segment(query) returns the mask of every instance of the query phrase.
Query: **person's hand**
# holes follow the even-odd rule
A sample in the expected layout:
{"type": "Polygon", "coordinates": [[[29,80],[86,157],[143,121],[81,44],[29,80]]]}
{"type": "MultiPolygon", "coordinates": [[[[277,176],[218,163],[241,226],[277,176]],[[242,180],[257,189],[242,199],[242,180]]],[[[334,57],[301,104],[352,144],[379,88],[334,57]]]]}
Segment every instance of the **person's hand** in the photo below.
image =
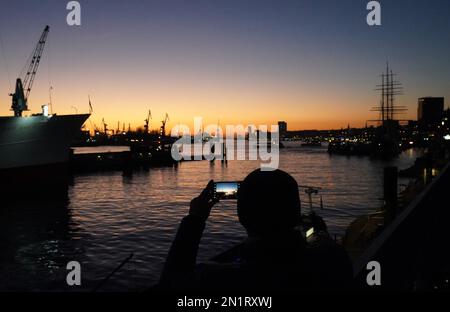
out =
{"type": "Polygon", "coordinates": [[[320,232],[320,231],[327,232],[327,226],[324,220],[319,216],[313,212],[307,215],[303,215],[301,218],[301,223],[305,226],[307,226],[314,227],[315,231],[320,232]]]}
{"type": "Polygon", "coordinates": [[[318,216],[318,215],[314,213],[310,216],[310,220],[312,225],[316,230],[316,231],[320,231],[327,232],[327,226],[325,222],[322,217],[318,216]]]}
{"type": "Polygon", "coordinates": [[[195,215],[201,218],[202,220],[206,221],[210,214],[212,207],[220,200],[214,197],[214,182],[215,181],[211,180],[204,189],[199,196],[195,198],[191,201],[190,206],[189,215],[195,215]]]}

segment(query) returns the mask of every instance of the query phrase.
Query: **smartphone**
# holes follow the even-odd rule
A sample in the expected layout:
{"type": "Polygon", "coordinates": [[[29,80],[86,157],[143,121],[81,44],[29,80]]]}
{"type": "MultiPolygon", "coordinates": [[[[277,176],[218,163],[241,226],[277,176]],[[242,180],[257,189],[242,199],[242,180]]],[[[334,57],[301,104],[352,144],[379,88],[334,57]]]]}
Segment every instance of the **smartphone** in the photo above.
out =
{"type": "Polygon", "coordinates": [[[214,195],[216,198],[225,199],[237,199],[237,193],[240,186],[240,182],[235,181],[233,182],[215,182],[214,185],[214,195]]]}

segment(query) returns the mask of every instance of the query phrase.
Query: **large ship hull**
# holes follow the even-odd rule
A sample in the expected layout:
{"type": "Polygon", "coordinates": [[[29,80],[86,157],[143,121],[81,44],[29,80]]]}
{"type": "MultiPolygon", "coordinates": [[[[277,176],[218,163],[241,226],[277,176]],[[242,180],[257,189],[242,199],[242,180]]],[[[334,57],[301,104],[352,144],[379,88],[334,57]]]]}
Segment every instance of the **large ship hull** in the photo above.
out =
{"type": "Polygon", "coordinates": [[[46,165],[66,163],[69,158],[70,143],[73,137],[90,115],[64,115],[60,116],[56,115],[49,117],[43,116],[21,117],[0,117],[0,170],[46,165]]]}
{"type": "Polygon", "coordinates": [[[67,177],[67,171],[70,154],[70,142],[90,115],[80,114],[78,115],[64,115],[20,117],[0,117],[0,193],[6,194],[19,193],[25,194],[31,191],[44,188],[61,186],[67,177]]]}

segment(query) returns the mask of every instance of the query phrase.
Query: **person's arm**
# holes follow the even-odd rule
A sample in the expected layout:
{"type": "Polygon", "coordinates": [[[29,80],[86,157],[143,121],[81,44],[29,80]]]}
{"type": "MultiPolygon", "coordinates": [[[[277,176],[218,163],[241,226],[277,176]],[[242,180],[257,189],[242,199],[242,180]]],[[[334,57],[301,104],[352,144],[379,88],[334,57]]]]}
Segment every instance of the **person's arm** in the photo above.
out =
{"type": "Polygon", "coordinates": [[[205,223],[210,213],[211,209],[218,199],[214,198],[214,182],[210,181],[207,186],[200,195],[191,201],[189,215],[182,220],[167,257],[160,280],[160,284],[164,285],[174,279],[181,278],[187,274],[195,272],[196,260],[200,241],[205,227],[205,223]]]}
{"type": "Polygon", "coordinates": [[[177,232],[176,236],[169,251],[161,277],[161,282],[171,277],[191,272],[195,267],[197,254],[199,245],[205,226],[205,222],[195,215],[188,215],[182,220],[177,232]]]}

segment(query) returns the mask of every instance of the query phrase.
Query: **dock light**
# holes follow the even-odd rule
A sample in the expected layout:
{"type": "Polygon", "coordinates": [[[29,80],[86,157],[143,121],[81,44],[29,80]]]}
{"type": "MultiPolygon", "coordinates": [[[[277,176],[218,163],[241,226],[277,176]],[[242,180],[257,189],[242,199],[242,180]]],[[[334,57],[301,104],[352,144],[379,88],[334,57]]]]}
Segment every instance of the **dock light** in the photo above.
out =
{"type": "Polygon", "coordinates": [[[42,105],[42,112],[43,116],[48,117],[49,115],[49,110],[48,105],[42,105]]]}
{"type": "Polygon", "coordinates": [[[450,134],[448,134],[444,136],[445,141],[446,140],[450,140],[450,134]]]}

